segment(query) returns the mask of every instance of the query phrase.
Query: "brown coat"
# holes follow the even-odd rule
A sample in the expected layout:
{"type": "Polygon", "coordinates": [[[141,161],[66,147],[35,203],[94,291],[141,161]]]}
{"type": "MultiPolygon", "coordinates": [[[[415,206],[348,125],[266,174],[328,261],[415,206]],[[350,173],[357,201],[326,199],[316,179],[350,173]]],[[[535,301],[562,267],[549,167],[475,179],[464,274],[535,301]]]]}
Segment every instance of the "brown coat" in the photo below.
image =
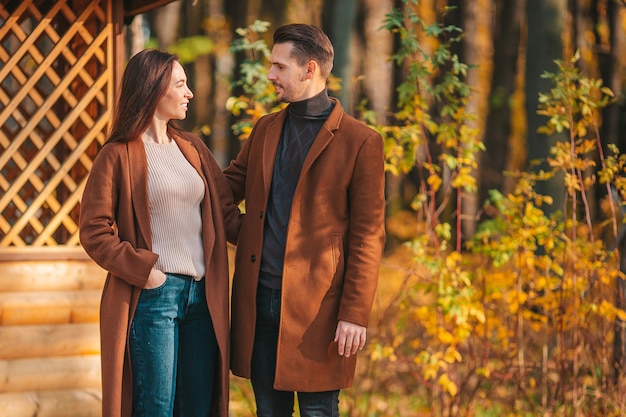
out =
{"type": "MultiPolygon", "coordinates": [[[[334,335],[339,319],[367,327],[375,292],[384,242],[384,182],[383,141],[378,133],[346,114],[336,100],[335,106],[314,142],[305,160],[293,199],[289,223],[283,271],[281,316],[275,385],[275,389],[295,391],[326,391],[349,387],[353,381],[356,362],[355,354],[347,358],[338,355],[334,335]]],[[[238,156],[225,171],[236,200],[245,199],[246,210],[238,241],[232,299],[231,368],[234,374],[249,378],[256,317],[256,294],[263,241],[265,215],[272,179],[274,160],[286,114],[284,110],[266,116],[259,120],[238,156]]]]}
{"type": "MultiPolygon", "coordinates": [[[[132,405],[132,384],[128,340],[128,332],[140,293],[158,256],[151,251],[151,233],[149,210],[146,155],[141,138],[125,143],[106,143],[96,157],[82,199],[80,221],[80,241],[91,258],[108,272],[102,295],[100,315],[102,375],[102,397],[103,417],[130,417],[132,405]]],[[[229,320],[228,266],[226,236],[236,236],[239,213],[236,205],[232,204],[232,194],[218,164],[198,136],[175,131],[174,138],[182,152],[205,181],[205,200],[201,207],[206,275],[206,296],[219,348],[218,372],[214,397],[214,415],[226,417],[228,404],[229,320]]]]}

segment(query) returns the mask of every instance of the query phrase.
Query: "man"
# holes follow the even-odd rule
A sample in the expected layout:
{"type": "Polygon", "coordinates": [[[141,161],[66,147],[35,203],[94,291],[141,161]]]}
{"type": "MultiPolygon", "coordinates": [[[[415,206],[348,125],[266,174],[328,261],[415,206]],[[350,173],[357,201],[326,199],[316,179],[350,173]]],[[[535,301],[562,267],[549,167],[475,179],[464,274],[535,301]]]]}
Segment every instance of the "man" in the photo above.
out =
{"type": "Polygon", "coordinates": [[[232,351],[231,368],[234,374],[251,379],[259,417],[293,416],[295,391],[302,416],[338,416],[338,391],[353,384],[357,351],[364,347],[384,243],[384,187],[383,142],[379,134],[345,113],[337,100],[327,96],[326,82],[332,68],[334,52],[328,37],[314,25],[290,24],[275,31],[268,78],[275,86],[279,100],[288,103],[287,109],[260,118],[235,160],[224,171],[237,201],[245,199],[246,211],[238,240],[232,298],[232,351]]]}

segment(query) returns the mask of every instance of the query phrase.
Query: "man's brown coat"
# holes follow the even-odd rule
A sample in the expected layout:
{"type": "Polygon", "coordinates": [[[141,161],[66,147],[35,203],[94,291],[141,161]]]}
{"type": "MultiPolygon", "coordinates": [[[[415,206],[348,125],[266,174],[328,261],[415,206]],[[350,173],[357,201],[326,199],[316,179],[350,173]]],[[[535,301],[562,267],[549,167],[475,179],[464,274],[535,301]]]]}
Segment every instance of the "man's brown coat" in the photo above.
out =
{"type": "MultiPolygon", "coordinates": [[[[339,319],[367,327],[375,292],[384,242],[384,209],[383,142],[379,134],[345,113],[335,99],[335,107],[321,129],[305,159],[293,199],[289,223],[283,271],[281,316],[275,385],[275,389],[314,392],[340,389],[353,384],[356,355],[346,358],[338,355],[334,335],[339,319]]],[[[238,156],[225,171],[236,201],[245,199],[246,211],[238,240],[232,298],[231,367],[234,374],[249,378],[256,319],[256,294],[262,250],[265,215],[272,179],[274,160],[286,114],[284,110],[266,116],[259,120],[238,156]]]]}
{"type": "MultiPolygon", "coordinates": [[[[100,311],[103,417],[130,417],[132,405],[132,385],[128,338],[129,329],[140,293],[158,256],[151,251],[151,231],[149,213],[147,160],[142,140],[138,138],[127,143],[106,143],[97,155],[82,198],[80,221],[80,241],[91,258],[108,272],[102,295],[100,311]]],[[[198,172],[205,182],[205,198],[201,208],[206,276],[206,296],[219,347],[218,370],[214,395],[214,416],[227,416],[228,397],[229,331],[229,286],[226,236],[233,238],[237,234],[239,210],[232,202],[232,195],[220,168],[207,148],[197,136],[175,131],[174,138],[185,157],[198,172]]]]}

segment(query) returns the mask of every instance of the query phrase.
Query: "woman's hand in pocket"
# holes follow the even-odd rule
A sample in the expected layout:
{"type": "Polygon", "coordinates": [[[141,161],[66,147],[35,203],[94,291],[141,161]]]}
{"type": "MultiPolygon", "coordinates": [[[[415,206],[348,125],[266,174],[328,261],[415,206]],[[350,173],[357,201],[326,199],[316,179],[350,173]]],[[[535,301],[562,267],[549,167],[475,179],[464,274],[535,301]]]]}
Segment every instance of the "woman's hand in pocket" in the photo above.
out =
{"type": "Polygon", "coordinates": [[[149,276],[147,281],[144,287],[144,289],[151,289],[156,288],[164,284],[164,283],[166,279],[166,275],[161,271],[154,269],[152,269],[149,276]]]}

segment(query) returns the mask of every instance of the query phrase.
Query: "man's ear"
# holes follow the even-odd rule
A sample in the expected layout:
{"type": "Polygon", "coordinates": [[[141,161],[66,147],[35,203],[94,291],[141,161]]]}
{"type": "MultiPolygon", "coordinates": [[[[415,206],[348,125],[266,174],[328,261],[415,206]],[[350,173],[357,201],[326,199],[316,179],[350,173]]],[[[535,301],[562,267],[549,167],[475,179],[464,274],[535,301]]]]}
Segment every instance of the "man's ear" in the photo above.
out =
{"type": "Polygon", "coordinates": [[[318,71],[318,65],[316,61],[312,60],[309,60],[306,66],[306,78],[308,79],[312,79],[317,71],[318,71]]]}

